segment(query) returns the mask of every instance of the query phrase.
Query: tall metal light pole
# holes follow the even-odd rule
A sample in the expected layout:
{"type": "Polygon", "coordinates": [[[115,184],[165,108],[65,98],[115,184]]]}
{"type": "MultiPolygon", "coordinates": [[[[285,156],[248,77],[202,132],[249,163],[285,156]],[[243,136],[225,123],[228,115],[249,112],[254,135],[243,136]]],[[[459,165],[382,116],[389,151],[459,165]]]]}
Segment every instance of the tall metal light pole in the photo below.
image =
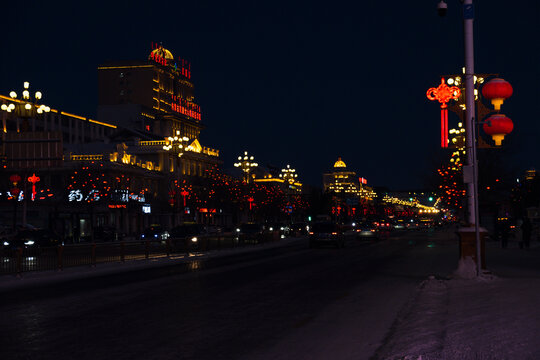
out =
{"type": "MultiPolygon", "coordinates": [[[[477,275],[481,275],[481,270],[482,258],[479,225],[478,200],[478,168],[477,160],[475,108],[474,81],[474,40],[473,31],[474,9],[473,0],[462,0],[463,4],[464,47],[465,59],[465,72],[464,76],[465,90],[465,108],[466,164],[463,168],[463,176],[467,191],[467,198],[468,222],[469,226],[474,227],[476,242],[476,265],[477,275]]],[[[438,6],[439,14],[444,16],[447,6],[445,2],[441,1],[438,6]]]]}
{"type": "Polygon", "coordinates": [[[474,225],[476,241],[476,256],[477,260],[476,264],[477,272],[477,276],[481,274],[482,255],[481,250],[481,243],[479,231],[478,187],[478,168],[476,138],[474,83],[474,40],[473,31],[474,9],[473,0],[465,0],[463,4],[464,37],[465,53],[465,77],[466,133],[466,146],[467,164],[464,170],[464,181],[467,185],[468,217],[469,224],[474,225]]]}

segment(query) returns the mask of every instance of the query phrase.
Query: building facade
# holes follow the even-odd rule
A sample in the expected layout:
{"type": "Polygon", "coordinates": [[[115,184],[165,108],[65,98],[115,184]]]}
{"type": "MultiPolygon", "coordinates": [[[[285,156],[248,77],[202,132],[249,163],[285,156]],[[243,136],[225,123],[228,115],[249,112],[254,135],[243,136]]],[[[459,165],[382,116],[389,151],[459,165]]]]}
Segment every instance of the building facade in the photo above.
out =
{"type": "Polygon", "coordinates": [[[1,108],[11,110],[1,112],[3,130],[0,158],[2,162],[2,187],[0,191],[0,223],[4,226],[24,226],[49,227],[62,234],[67,243],[93,239],[96,228],[112,227],[122,234],[135,235],[151,224],[158,223],[170,228],[185,221],[217,221],[213,218],[199,214],[197,209],[182,206],[181,195],[196,186],[196,179],[205,177],[210,169],[220,165],[219,150],[202,146],[199,138],[202,128],[200,107],[195,104],[190,64],[180,58],[173,63],[172,53],[160,46],[155,46],[145,60],[107,63],[98,67],[99,99],[97,120],[53,109],[42,111],[29,111],[44,108],[29,100],[0,95],[1,108]]]}

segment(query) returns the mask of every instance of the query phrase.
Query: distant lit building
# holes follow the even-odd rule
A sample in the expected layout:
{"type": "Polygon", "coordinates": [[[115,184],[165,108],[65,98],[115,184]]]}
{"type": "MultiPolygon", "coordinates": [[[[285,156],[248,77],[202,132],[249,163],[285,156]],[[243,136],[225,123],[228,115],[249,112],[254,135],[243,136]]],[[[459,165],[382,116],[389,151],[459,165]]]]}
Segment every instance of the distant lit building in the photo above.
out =
{"type": "Polygon", "coordinates": [[[349,170],[343,160],[339,157],[335,163],[331,172],[323,174],[323,188],[325,192],[347,196],[357,197],[363,199],[372,200],[376,195],[372,188],[366,185],[367,181],[363,178],[358,178],[356,172],[349,170]]]}

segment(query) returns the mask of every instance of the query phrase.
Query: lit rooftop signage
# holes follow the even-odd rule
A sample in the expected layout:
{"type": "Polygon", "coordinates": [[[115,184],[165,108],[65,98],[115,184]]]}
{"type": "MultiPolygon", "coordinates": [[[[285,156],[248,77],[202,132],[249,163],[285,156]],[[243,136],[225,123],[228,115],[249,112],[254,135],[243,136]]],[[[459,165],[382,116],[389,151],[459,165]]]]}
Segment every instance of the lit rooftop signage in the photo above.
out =
{"type": "Polygon", "coordinates": [[[201,113],[200,106],[194,103],[189,102],[182,98],[176,97],[178,96],[171,95],[171,109],[174,111],[190,117],[197,120],[201,121],[201,113]]]}
{"type": "Polygon", "coordinates": [[[155,43],[152,43],[152,51],[149,57],[149,59],[159,64],[164,66],[168,66],[175,69],[174,71],[189,79],[191,78],[191,68],[190,63],[186,60],[179,57],[176,62],[174,57],[170,51],[155,43]]]}

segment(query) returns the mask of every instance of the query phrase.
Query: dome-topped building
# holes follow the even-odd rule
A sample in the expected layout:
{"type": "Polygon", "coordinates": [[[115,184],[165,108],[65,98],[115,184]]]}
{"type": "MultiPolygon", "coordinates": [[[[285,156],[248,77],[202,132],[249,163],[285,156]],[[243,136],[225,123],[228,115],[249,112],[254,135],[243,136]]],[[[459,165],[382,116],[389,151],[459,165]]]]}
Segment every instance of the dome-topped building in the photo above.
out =
{"type": "Polygon", "coordinates": [[[341,157],[338,157],[338,159],[334,164],[334,168],[346,168],[346,164],[342,161],[341,157]]]}
{"type": "Polygon", "coordinates": [[[174,57],[171,52],[167,49],[163,48],[163,46],[159,46],[159,47],[153,50],[152,51],[149,55],[149,59],[153,59],[157,56],[169,60],[174,60],[174,57]]]}
{"type": "Polygon", "coordinates": [[[372,188],[365,185],[368,182],[363,178],[359,178],[355,172],[348,169],[344,161],[339,156],[338,159],[334,164],[333,168],[330,172],[323,174],[323,187],[325,192],[329,192],[338,195],[342,195],[348,198],[364,199],[369,200],[376,196],[372,188]]]}
{"type": "Polygon", "coordinates": [[[358,180],[354,171],[349,171],[344,161],[339,156],[338,159],[334,164],[333,168],[330,173],[323,174],[323,180],[324,190],[337,193],[350,193],[355,194],[358,190],[359,184],[358,180]]]}

